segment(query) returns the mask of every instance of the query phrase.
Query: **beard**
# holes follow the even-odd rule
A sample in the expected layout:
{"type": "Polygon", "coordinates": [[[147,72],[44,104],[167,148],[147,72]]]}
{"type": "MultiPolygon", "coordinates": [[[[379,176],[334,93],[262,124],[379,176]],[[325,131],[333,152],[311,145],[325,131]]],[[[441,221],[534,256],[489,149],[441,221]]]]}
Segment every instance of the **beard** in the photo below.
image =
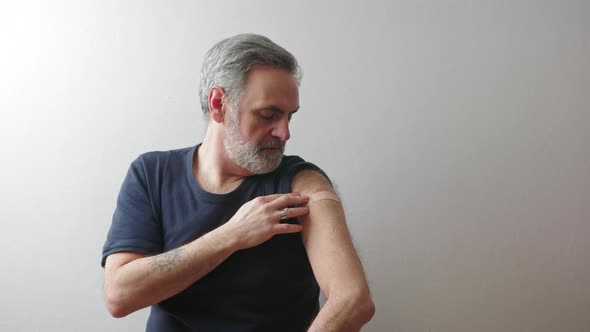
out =
{"type": "Polygon", "coordinates": [[[254,174],[264,174],[274,171],[280,165],[284,151],[285,146],[285,142],[279,139],[273,138],[267,139],[257,144],[248,142],[241,134],[239,128],[239,121],[237,118],[237,111],[233,111],[228,118],[224,140],[224,145],[230,159],[239,166],[254,174]]]}

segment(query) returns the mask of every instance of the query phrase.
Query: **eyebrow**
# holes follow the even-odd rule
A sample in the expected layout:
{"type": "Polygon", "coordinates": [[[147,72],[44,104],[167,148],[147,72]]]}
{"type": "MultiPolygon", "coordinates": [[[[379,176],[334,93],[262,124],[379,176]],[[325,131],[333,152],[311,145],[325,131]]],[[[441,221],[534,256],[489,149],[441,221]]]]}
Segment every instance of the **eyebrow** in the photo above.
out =
{"type": "MultiPolygon", "coordinates": [[[[284,114],[286,112],[277,106],[273,105],[269,105],[271,106],[260,107],[262,108],[257,108],[253,110],[255,112],[265,110],[269,110],[273,112],[284,114]]],[[[299,106],[294,110],[289,113],[292,114],[296,113],[299,109],[300,108],[299,106]]]]}

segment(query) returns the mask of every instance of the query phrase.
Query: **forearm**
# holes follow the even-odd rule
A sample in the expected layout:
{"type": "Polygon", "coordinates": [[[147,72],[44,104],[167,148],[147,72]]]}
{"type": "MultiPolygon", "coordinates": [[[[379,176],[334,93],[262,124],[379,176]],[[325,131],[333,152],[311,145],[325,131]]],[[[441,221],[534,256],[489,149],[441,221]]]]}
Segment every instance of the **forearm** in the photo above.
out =
{"type": "Polygon", "coordinates": [[[308,197],[290,193],[288,194],[278,194],[258,197],[244,204],[229,221],[214,230],[186,245],[161,255],[146,257],[140,254],[130,252],[114,254],[107,258],[105,269],[105,280],[104,289],[106,304],[110,313],[116,317],[122,317],[142,308],[158,303],[182,291],[211,271],[236,251],[256,246],[268,240],[275,235],[300,232],[302,226],[282,223],[279,211],[289,207],[289,216],[295,218],[309,213],[308,207],[300,206],[308,201],[308,197]]]}
{"type": "Polygon", "coordinates": [[[226,238],[222,233],[223,229],[219,228],[186,245],[162,254],[134,260],[116,269],[107,284],[105,279],[105,290],[107,306],[114,317],[123,317],[135,311],[159,302],[177,294],[204,276],[220,264],[236,250],[234,243],[226,238]]]}
{"type": "Polygon", "coordinates": [[[334,298],[336,297],[329,298],[320,311],[318,315],[308,330],[308,332],[357,332],[373,317],[375,309],[370,297],[359,297],[349,296],[347,297],[334,298]]]}

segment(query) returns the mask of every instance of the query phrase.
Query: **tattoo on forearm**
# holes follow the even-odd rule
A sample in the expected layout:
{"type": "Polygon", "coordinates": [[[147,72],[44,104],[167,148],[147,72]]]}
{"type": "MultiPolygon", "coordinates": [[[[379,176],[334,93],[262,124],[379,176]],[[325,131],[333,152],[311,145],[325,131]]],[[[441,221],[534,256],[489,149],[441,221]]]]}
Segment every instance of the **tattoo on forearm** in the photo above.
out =
{"type": "Polygon", "coordinates": [[[153,271],[159,271],[163,272],[164,271],[171,272],[177,263],[182,260],[181,253],[182,255],[182,248],[178,248],[156,256],[151,257],[150,262],[153,271]]]}

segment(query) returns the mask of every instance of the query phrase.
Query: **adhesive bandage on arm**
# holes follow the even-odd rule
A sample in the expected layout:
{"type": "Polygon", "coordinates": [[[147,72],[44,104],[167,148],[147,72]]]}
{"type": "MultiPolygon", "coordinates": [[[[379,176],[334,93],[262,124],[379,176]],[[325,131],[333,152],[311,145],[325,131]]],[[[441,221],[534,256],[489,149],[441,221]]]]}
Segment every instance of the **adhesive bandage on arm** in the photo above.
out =
{"type": "Polygon", "coordinates": [[[330,191],[320,191],[314,193],[309,196],[309,203],[315,202],[320,200],[324,200],[326,199],[335,201],[339,203],[340,203],[338,196],[334,193],[330,191]]]}

